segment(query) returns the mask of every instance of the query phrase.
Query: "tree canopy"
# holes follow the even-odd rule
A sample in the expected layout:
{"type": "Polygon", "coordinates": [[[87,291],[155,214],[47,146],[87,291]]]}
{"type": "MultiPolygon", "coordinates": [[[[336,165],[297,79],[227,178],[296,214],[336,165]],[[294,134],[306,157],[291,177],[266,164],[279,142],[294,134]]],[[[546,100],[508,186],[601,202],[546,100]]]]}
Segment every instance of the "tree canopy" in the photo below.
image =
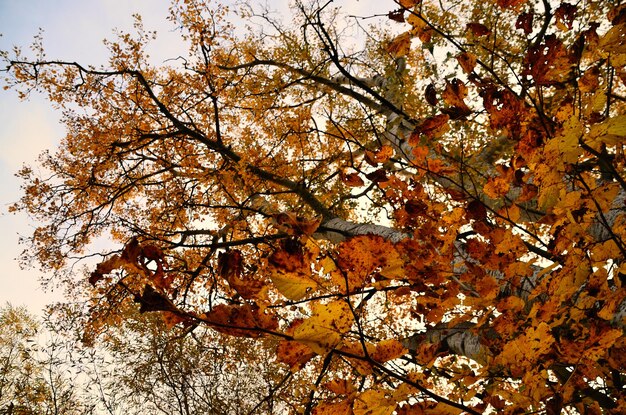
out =
{"type": "Polygon", "coordinates": [[[173,1],[170,18],[190,48],[159,66],[150,62],[145,51],[155,34],[144,29],[138,16],[135,31],[109,41],[110,61],[103,67],[47,58],[38,38],[31,55],[5,50],[5,84],[27,97],[32,90],[46,93],[51,103],[62,109],[67,132],[57,151],[41,155],[39,166],[21,169],[25,195],[13,208],[31,214],[41,225],[25,241],[24,262],[35,261],[88,302],[84,310],[84,340],[92,341],[136,311],[159,313],[174,335],[191,335],[197,326],[207,327],[227,338],[251,338],[262,353],[241,356],[271,363],[279,373],[254,411],[268,413],[361,414],[508,413],[626,413],[626,262],[626,188],[623,145],[626,134],[626,7],[611,1],[569,2],[517,0],[401,0],[389,3],[388,15],[345,18],[334,2],[296,2],[287,21],[253,5],[232,8],[200,0],[173,1]],[[86,273],[76,273],[75,261],[98,254],[103,258],[86,273]],[[97,250],[105,239],[116,246],[108,251],[97,250]]]}

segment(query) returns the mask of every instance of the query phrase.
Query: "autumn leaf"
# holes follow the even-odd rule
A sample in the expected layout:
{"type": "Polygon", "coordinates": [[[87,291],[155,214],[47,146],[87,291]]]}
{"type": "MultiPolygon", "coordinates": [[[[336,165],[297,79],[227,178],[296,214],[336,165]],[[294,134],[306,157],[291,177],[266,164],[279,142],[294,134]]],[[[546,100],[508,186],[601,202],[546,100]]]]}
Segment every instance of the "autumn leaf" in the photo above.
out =
{"type": "Polygon", "coordinates": [[[554,12],[556,20],[556,24],[559,29],[566,31],[572,29],[574,20],[576,16],[577,11],[577,7],[575,5],[567,3],[562,3],[554,12]]]}
{"type": "Polygon", "coordinates": [[[287,272],[280,270],[276,270],[270,277],[274,285],[282,295],[291,300],[299,300],[303,298],[317,287],[317,283],[310,277],[305,274],[307,273],[295,272],[287,272]]]}
{"type": "Polygon", "coordinates": [[[392,147],[388,145],[382,145],[381,148],[374,152],[371,151],[367,151],[365,156],[369,164],[376,167],[380,163],[386,163],[394,155],[394,151],[392,147]]]}
{"type": "Polygon", "coordinates": [[[476,56],[468,52],[464,52],[459,55],[458,54],[456,58],[463,70],[466,74],[470,74],[474,69],[476,65],[477,61],[476,56]]]}
{"type": "Polygon", "coordinates": [[[437,94],[436,91],[435,86],[431,83],[426,87],[425,94],[425,98],[428,104],[434,106],[438,104],[437,94]]]}
{"type": "Polygon", "coordinates": [[[411,35],[409,32],[405,32],[391,40],[386,49],[392,56],[397,57],[405,56],[410,50],[411,44],[411,35]]]}
{"type": "Polygon", "coordinates": [[[446,87],[441,95],[446,104],[451,107],[446,113],[453,119],[457,119],[464,118],[472,112],[463,99],[469,94],[467,88],[463,82],[456,78],[451,81],[446,81],[446,87]]]}
{"type": "Polygon", "coordinates": [[[440,114],[433,117],[426,118],[417,128],[416,131],[425,135],[431,138],[436,138],[440,137],[448,131],[450,127],[449,128],[448,122],[451,116],[444,114],[440,114]]]}
{"type": "Polygon", "coordinates": [[[471,22],[466,25],[467,30],[471,32],[473,35],[478,37],[490,35],[491,34],[491,30],[487,27],[484,25],[480,23],[471,22]]]}
{"type": "Polygon", "coordinates": [[[390,415],[394,413],[396,406],[395,402],[387,397],[385,391],[379,390],[367,390],[356,397],[353,408],[354,415],[390,415]]]}
{"type": "Polygon", "coordinates": [[[299,300],[317,288],[317,283],[312,274],[310,262],[315,254],[308,249],[308,245],[302,245],[299,241],[292,239],[287,239],[282,241],[280,249],[275,250],[269,258],[269,262],[270,278],[277,290],[285,297],[292,300],[299,300]]]}
{"type": "Polygon", "coordinates": [[[96,266],[96,270],[91,273],[89,279],[89,284],[94,285],[104,277],[104,275],[108,274],[114,270],[122,266],[126,262],[118,255],[114,255],[106,260],[100,263],[96,266]]]}
{"type": "Polygon", "coordinates": [[[281,340],[278,345],[276,352],[278,361],[287,364],[292,372],[296,372],[302,369],[311,359],[317,355],[311,348],[306,345],[299,342],[287,340],[281,340]]]}
{"type": "Polygon", "coordinates": [[[338,300],[325,304],[315,304],[312,308],[313,314],[294,329],[293,338],[299,342],[309,347],[316,353],[320,355],[325,355],[335,347],[341,339],[341,335],[347,332],[353,326],[354,318],[348,305],[344,301],[338,300]]]}
{"type": "Polygon", "coordinates": [[[334,379],[324,384],[325,388],[338,395],[348,395],[353,394],[357,390],[355,386],[349,381],[345,379],[334,379]]]}
{"type": "Polygon", "coordinates": [[[405,19],[404,18],[404,11],[402,10],[398,10],[394,11],[390,11],[388,14],[388,18],[391,20],[396,21],[394,22],[404,23],[405,19]]]}
{"type": "Polygon", "coordinates": [[[370,356],[376,361],[382,363],[395,359],[402,356],[406,354],[407,350],[401,343],[398,339],[389,339],[388,340],[384,340],[377,344],[375,349],[370,356]]]}
{"type": "Polygon", "coordinates": [[[266,331],[272,331],[277,329],[278,323],[275,316],[270,315],[261,310],[258,306],[249,304],[240,305],[234,305],[218,304],[209,311],[201,316],[203,321],[210,325],[216,330],[233,336],[257,338],[263,336],[266,331]]]}
{"type": "Polygon", "coordinates": [[[180,312],[175,305],[163,294],[154,289],[151,285],[145,285],[144,289],[141,295],[135,295],[135,302],[140,304],[140,312],[168,311],[177,314],[180,312]]]}
{"type": "Polygon", "coordinates": [[[343,182],[348,186],[353,187],[359,187],[364,186],[365,183],[358,173],[348,173],[344,174],[342,173],[341,177],[343,182]]]}
{"type": "Polygon", "coordinates": [[[524,62],[526,67],[522,73],[531,75],[538,85],[553,85],[562,83],[569,77],[572,63],[572,57],[571,57],[560,39],[553,35],[547,35],[544,43],[531,48],[527,52],[524,62]]]}
{"type": "Polygon", "coordinates": [[[624,137],[626,137],[626,115],[617,115],[619,116],[612,117],[601,123],[593,125],[589,132],[585,137],[585,141],[589,141],[594,147],[601,143],[609,145],[616,145],[624,142],[624,137]]]}
{"type": "Polygon", "coordinates": [[[531,33],[533,29],[533,23],[534,15],[532,12],[523,13],[519,15],[514,26],[518,29],[522,29],[525,34],[527,35],[531,33]]]}
{"type": "Polygon", "coordinates": [[[353,413],[351,403],[348,401],[341,401],[339,402],[321,402],[314,408],[312,413],[315,415],[350,415],[353,413]]]}
{"type": "Polygon", "coordinates": [[[348,292],[358,289],[364,285],[368,276],[373,272],[378,269],[380,274],[388,278],[393,278],[397,275],[402,273],[403,261],[393,244],[380,237],[371,235],[365,235],[352,238],[340,245],[338,252],[337,265],[346,274],[346,278],[340,286],[348,292]]]}

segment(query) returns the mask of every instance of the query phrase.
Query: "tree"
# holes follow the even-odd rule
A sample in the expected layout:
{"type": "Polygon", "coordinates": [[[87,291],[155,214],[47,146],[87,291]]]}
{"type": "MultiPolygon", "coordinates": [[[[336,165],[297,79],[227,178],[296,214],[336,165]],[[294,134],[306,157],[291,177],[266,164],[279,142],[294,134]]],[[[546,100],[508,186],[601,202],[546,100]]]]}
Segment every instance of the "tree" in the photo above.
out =
{"type": "Polygon", "coordinates": [[[85,389],[91,392],[89,398],[104,413],[185,415],[198,414],[247,414],[254,410],[262,409],[270,413],[273,403],[267,400],[267,389],[277,383],[283,388],[289,387],[291,375],[288,370],[277,371],[267,362],[273,360],[267,349],[257,349],[251,345],[252,339],[240,339],[227,341],[208,328],[197,327],[193,330],[168,331],[159,315],[134,313],[126,316],[124,324],[109,331],[92,347],[79,347],[72,360],[80,369],[85,389]]]}
{"type": "Polygon", "coordinates": [[[66,371],[66,359],[61,359],[63,344],[57,339],[52,339],[45,345],[40,344],[38,333],[41,324],[23,308],[7,305],[0,310],[0,414],[17,415],[42,414],[48,415],[67,414],[87,414],[91,413],[88,407],[82,404],[76,389],[66,371]]]}
{"type": "Polygon", "coordinates": [[[119,242],[119,250],[105,253],[81,289],[92,301],[85,332],[87,340],[121,322],[130,309],[160,313],[168,326],[206,326],[225,335],[256,339],[294,373],[290,390],[269,389],[287,412],[365,414],[532,412],[624,413],[626,406],[624,386],[626,305],[624,139],[626,131],[624,108],[626,8],[612,2],[564,3],[517,0],[469,1],[398,1],[383,18],[407,31],[394,36],[389,28],[363,28],[363,47],[353,46],[332,3],[296,4],[290,25],[275,20],[272,14],[245,7],[238,14],[199,0],[173,3],[172,20],[190,45],[188,53],[160,67],[149,64],[144,49],[154,35],[144,30],[138,17],[136,35],[124,33],[108,44],[111,54],[108,66],[99,68],[48,59],[37,42],[33,59],[4,51],[7,85],[27,95],[32,89],[47,93],[51,102],[63,109],[68,133],[57,152],[40,158],[47,175],[23,168],[24,196],[15,206],[43,223],[27,241],[24,261],[36,260],[63,281],[77,284],[67,265],[78,255],[89,256],[90,243],[102,235],[119,242]],[[241,36],[232,22],[261,21],[258,31],[241,36]]]}

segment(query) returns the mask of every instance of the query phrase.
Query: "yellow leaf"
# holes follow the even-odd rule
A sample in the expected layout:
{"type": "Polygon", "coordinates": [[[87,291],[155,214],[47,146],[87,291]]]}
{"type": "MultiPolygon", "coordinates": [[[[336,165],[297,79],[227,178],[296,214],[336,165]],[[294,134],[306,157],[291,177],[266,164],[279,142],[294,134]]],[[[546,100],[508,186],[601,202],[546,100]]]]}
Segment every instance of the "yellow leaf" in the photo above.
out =
{"type": "Polygon", "coordinates": [[[510,341],[504,345],[502,352],[496,358],[496,363],[511,367],[511,373],[515,376],[521,376],[525,370],[533,366],[545,354],[550,350],[555,340],[551,333],[550,328],[545,322],[540,322],[538,326],[529,328],[525,333],[515,339],[510,341]]]}
{"type": "Polygon", "coordinates": [[[599,46],[600,49],[607,53],[616,54],[621,54],[626,53],[626,43],[623,41],[626,36],[626,23],[622,23],[613,27],[604,35],[600,41],[599,46]]]}
{"type": "Polygon", "coordinates": [[[299,342],[309,346],[316,354],[324,355],[334,348],[339,343],[342,334],[350,330],[354,321],[353,315],[347,303],[338,300],[325,304],[317,304],[313,306],[313,315],[297,327],[294,331],[293,338],[299,342]]]}
{"type": "Polygon", "coordinates": [[[453,407],[444,403],[439,402],[434,408],[428,408],[422,413],[425,415],[457,415],[462,414],[463,410],[453,407]]]}
{"type": "Polygon", "coordinates": [[[344,379],[334,379],[334,380],[327,382],[324,386],[329,390],[334,393],[338,395],[347,395],[352,393],[356,391],[356,389],[352,382],[348,380],[344,379]]]}
{"type": "Polygon", "coordinates": [[[317,287],[317,283],[309,277],[298,272],[290,272],[277,269],[274,269],[270,277],[277,290],[288,299],[296,301],[303,298],[317,287]]]}
{"type": "Polygon", "coordinates": [[[607,120],[599,124],[593,125],[585,138],[592,143],[603,143],[609,145],[613,145],[622,144],[626,135],[626,115],[618,115],[607,120]]]}
{"type": "Polygon", "coordinates": [[[348,415],[352,413],[351,408],[351,402],[347,401],[333,402],[323,402],[317,405],[313,410],[313,415],[348,415]]]}
{"type": "Polygon", "coordinates": [[[368,390],[364,392],[355,400],[353,408],[354,415],[392,415],[396,407],[396,402],[386,397],[385,391],[377,390],[368,390]]]}

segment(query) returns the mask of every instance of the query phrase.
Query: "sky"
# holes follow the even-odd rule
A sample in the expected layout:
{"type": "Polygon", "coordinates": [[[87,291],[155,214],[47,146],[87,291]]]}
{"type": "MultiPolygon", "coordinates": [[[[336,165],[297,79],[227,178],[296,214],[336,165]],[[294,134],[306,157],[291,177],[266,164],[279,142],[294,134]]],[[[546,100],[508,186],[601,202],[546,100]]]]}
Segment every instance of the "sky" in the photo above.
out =
{"type": "MultiPolygon", "coordinates": [[[[145,29],[157,31],[158,39],[149,52],[156,64],[168,58],[180,55],[181,40],[167,19],[169,1],[160,0],[0,0],[0,51],[19,46],[26,52],[35,35],[42,29],[47,57],[51,59],[78,61],[84,64],[100,65],[106,63],[107,51],[102,41],[106,38],[113,39],[113,29],[132,32],[133,14],[138,13],[142,16],[145,29]]],[[[14,91],[0,91],[0,190],[0,307],[8,301],[14,305],[25,305],[32,313],[39,313],[49,303],[62,300],[61,293],[42,289],[39,282],[44,275],[36,268],[21,269],[16,259],[24,247],[18,244],[19,235],[28,236],[37,224],[23,214],[8,213],[9,206],[20,198],[20,182],[14,175],[24,164],[33,164],[44,149],[53,150],[64,134],[63,126],[59,124],[61,114],[53,109],[42,95],[34,94],[26,101],[20,101],[14,91]]],[[[351,13],[362,14],[385,13],[394,8],[391,0],[346,0],[337,2],[351,13]]],[[[283,7],[287,0],[267,1],[274,7],[283,7]]]]}

